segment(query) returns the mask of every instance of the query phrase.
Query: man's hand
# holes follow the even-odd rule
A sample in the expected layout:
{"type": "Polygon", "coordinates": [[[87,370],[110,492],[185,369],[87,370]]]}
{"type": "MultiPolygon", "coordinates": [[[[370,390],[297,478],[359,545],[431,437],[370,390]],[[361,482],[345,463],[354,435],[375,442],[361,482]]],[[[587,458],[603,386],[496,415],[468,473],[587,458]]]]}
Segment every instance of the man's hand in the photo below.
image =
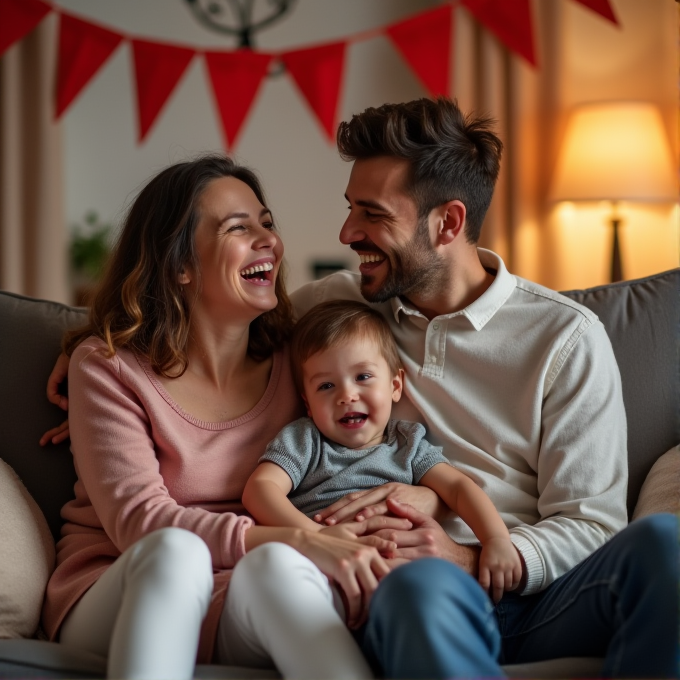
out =
{"type": "Polygon", "coordinates": [[[342,522],[355,520],[360,522],[374,516],[387,514],[389,510],[386,502],[388,498],[411,506],[430,517],[441,520],[449,510],[436,493],[427,487],[410,485],[392,482],[374,488],[370,490],[352,493],[345,496],[314,516],[315,521],[329,526],[342,522]]]}
{"type": "Polygon", "coordinates": [[[409,520],[401,518],[384,516],[377,516],[361,522],[349,522],[320,528],[320,533],[348,540],[356,540],[365,545],[375,547],[383,557],[392,557],[397,547],[396,543],[378,536],[378,532],[397,531],[407,532],[412,528],[412,524],[409,520]]]}
{"type": "Polygon", "coordinates": [[[458,544],[452,540],[434,519],[410,506],[391,499],[386,499],[387,508],[391,514],[409,520],[414,527],[408,531],[384,529],[376,531],[376,535],[396,543],[398,547],[391,556],[393,560],[412,560],[425,557],[438,557],[452,562],[477,579],[480,549],[476,546],[466,546],[458,544]]]}
{"type": "MultiPolygon", "coordinates": [[[[67,377],[70,358],[63,353],[60,354],[54,367],[48,379],[47,388],[47,397],[50,402],[58,406],[64,411],[68,411],[68,398],[59,393],[59,386],[67,377]]],[[[41,446],[45,446],[49,442],[56,445],[66,440],[69,436],[69,424],[67,419],[58,426],[49,430],[42,435],[39,442],[41,446]]]]}

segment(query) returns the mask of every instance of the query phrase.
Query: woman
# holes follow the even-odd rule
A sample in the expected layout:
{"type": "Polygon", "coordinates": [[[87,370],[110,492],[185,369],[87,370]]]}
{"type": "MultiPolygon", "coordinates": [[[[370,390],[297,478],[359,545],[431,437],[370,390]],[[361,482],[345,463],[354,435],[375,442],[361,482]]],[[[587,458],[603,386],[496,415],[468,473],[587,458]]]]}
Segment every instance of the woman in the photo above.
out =
{"type": "Polygon", "coordinates": [[[390,570],[379,551],[389,552],[395,544],[366,534],[379,525],[407,529],[405,520],[379,518],[313,533],[298,530],[255,526],[239,504],[243,487],[268,442],[285,425],[302,412],[289,372],[285,345],[293,319],[281,276],[283,247],[256,176],[225,157],[211,156],[169,167],[149,182],[132,205],[112,260],[91,308],[88,325],[66,337],[65,350],[71,357],[69,372],[70,428],[76,473],[75,498],[61,511],[65,522],[58,547],[57,567],[48,585],[42,620],[49,637],[108,657],[108,676],[124,678],[191,678],[197,654],[200,662],[263,666],[272,660],[285,677],[368,677],[371,672],[332,604],[328,577],[343,591],[348,620],[358,625],[379,579],[390,570]]]}

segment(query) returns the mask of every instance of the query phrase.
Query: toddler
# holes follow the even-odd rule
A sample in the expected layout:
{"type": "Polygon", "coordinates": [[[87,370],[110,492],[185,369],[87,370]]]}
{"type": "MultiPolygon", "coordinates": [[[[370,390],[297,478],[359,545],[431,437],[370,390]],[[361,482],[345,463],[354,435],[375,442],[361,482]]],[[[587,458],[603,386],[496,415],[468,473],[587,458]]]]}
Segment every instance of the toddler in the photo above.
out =
{"type": "Polygon", "coordinates": [[[243,496],[244,506],[260,524],[272,526],[293,526],[312,531],[328,529],[312,519],[316,513],[350,492],[369,489],[388,482],[425,485],[435,491],[449,507],[469,525],[480,542],[479,583],[497,603],[504,591],[517,587],[521,576],[520,559],[504,523],[489,498],[475,482],[448,462],[441,450],[424,440],[425,428],[420,423],[390,420],[392,403],[401,399],[404,376],[394,339],[386,322],[377,311],[360,302],[340,300],[317,305],[301,318],[294,330],[291,346],[293,376],[304,400],[309,417],[300,419],[286,426],[269,445],[246,485],[243,496]]]}

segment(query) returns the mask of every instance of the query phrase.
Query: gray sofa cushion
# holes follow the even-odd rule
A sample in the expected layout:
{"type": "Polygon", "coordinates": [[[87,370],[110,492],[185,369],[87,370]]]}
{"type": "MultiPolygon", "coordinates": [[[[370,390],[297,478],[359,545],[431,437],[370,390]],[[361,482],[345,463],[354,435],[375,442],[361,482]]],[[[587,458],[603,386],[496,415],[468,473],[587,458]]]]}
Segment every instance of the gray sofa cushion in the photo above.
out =
{"type": "Polygon", "coordinates": [[[628,510],[631,517],[641,487],[654,462],[665,452],[680,441],[680,268],[641,279],[597,287],[586,290],[569,291],[564,294],[589,308],[597,314],[608,332],[621,373],[623,393],[628,423],[628,451],[629,467],[628,510]]]}
{"type": "Polygon", "coordinates": [[[23,297],[5,292],[0,292],[0,444],[0,457],[12,467],[42,509],[53,537],[59,539],[61,522],[60,509],[72,497],[75,474],[68,442],[56,446],[40,447],[38,442],[42,433],[64,421],[64,412],[46,400],[46,380],[60,352],[60,344],[65,329],[83,324],[86,320],[86,311],[57,303],[23,297]]]}

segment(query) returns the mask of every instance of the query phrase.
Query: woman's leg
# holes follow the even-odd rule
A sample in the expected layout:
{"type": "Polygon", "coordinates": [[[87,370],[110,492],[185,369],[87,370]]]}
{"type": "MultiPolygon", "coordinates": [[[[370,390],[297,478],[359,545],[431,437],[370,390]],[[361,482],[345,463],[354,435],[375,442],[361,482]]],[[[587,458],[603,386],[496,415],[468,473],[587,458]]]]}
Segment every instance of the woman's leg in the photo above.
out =
{"type": "Polygon", "coordinates": [[[216,648],[216,660],[221,664],[263,667],[271,667],[272,661],[284,677],[305,679],[372,678],[371,670],[333,603],[333,595],[328,580],[311,561],[287,545],[271,543],[260,546],[241,559],[234,572],[219,627],[216,648]]]}
{"type": "Polygon", "coordinates": [[[107,676],[114,678],[147,678],[156,680],[192,678],[201,625],[209,606],[213,584],[211,558],[208,548],[197,535],[183,529],[167,528],[151,533],[126,550],[78,602],[61,627],[60,643],[108,657],[107,676]]]}

